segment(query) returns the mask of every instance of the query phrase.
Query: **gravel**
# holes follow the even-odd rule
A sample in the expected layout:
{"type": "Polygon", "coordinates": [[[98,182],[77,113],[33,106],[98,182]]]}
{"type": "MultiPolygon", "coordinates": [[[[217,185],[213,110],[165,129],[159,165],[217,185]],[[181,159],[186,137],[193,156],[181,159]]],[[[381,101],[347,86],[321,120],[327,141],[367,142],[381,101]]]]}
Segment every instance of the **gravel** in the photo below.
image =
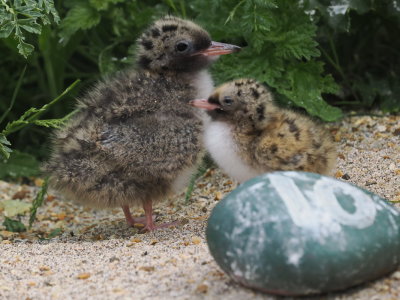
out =
{"type": "MultiPolygon", "coordinates": [[[[96,210],[79,206],[50,191],[45,205],[38,210],[38,220],[31,229],[23,233],[10,233],[0,226],[0,299],[171,299],[275,299],[274,297],[243,288],[230,280],[215,263],[208,251],[204,234],[207,218],[215,204],[238,185],[216,169],[210,169],[204,176],[198,179],[190,203],[185,203],[184,192],[156,206],[160,221],[170,221],[180,219],[183,224],[177,227],[139,235],[139,228],[127,228],[121,209],[96,210]],[[62,229],[60,234],[50,239],[52,233],[57,234],[58,227],[62,229]]],[[[348,118],[339,123],[328,126],[339,146],[338,164],[334,175],[341,180],[353,183],[392,201],[400,201],[400,116],[373,117],[359,116],[348,118]]],[[[400,270],[381,279],[343,292],[303,299],[400,299],[400,270]]],[[[31,202],[38,187],[0,181],[0,200],[19,198],[26,202],[31,202]]],[[[133,213],[138,216],[143,213],[139,208],[133,213]]],[[[5,217],[0,211],[0,225],[5,217]]],[[[26,225],[28,215],[21,219],[26,225]]],[[[37,186],[42,182],[36,180],[37,186]]]]}

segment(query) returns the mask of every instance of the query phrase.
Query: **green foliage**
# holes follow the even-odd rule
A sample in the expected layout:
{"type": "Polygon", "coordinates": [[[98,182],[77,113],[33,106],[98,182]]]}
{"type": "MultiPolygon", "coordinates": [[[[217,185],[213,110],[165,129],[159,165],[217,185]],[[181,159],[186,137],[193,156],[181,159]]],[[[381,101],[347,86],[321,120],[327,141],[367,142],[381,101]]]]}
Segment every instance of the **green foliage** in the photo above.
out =
{"type": "Polygon", "coordinates": [[[348,105],[352,108],[357,108],[369,109],[377,107],[384,111],[395,112],[400,112],[400,41],[397,36],[400,29],[400,0],[365,1],[355,0],[333,0],[329,1],[315,0],[306,0],[303,5],[318,26],[318,41],[324,57],[327,63],[327,68],[341,87],[340,93],[333,99],[333,103],[341,105],[348,105]]]}
{"type": "Polygon", "coordinates": [[[10,157],[10,153],[13,151],[7,146],[11,146],[11,144],[3,134],[0,134],[0,155],[7,159],[10,157]]]}
{"type": "Polygon", "coordinates": [[[48,235],[47,238],[44,238],[48,240],[53,238],[61,234],[62,232],[62,228],[57,228],[53,229],[48,235]]]}
{"type": "Polygon", "coordinates": [[[12,217],[22,215],[30,209],[31,205],[28,203],[20,200],[14,199],[9,199],[7,200],[1,200],[0,203],[0,207],[4,215],[8,217],[12,217]]]}
{"type": "MultiPolygon", "coordinates": [[[[19,90],[26,70],[26,66],[25,66],[22,71],[18,80],[9,106],[4,112],[0,118],[0,125],[10,112],[13,106],[14,106],[15,100],[19,90]]],[[[7,146],[11,146],[11,143],[7,140],[6,136],[7,135],[2,132],[1,134],[0,132],[0,158],[3,157],[6,159],[8,159],[12,150],[7,146]]]]}
{"type": "MultiPolygon", "coordinates": [[[[39,117],[72,90],[79,81],[77,80],[55,99],[39,108],[30,108],[18,119],[7,124],[4,129],[0,133],[0,158],[3,157],[4,161],[0,162],[0,166],[4,165],[0,174],[0,178],[7,176],[15,177],[18,176],[27,176],[36,175],[38,172],[38,161],[31,155],[17,152],[14,158],[13,156],[11,161],[7,162],[12,151],[9,147],[11,144],[6,137],[10,134],[20,130],[29,125],[36,125],[46,127],[59,128],[68,118],[71,114],[59,119],[50,119],[40,120],[39,117]]],[[[13,101],[11,101],[11,108],[13,101]]],[[[18,93],[14,93],[15,96],[18,93]]]]}
{"type": "Polygon", "coordinates": [[[14,178],[35,176],[39,175],[39,163],[33,155],[15,150],[11,156],[8,160],[0,160],[0,178],[14,178]]]}
{"type": "Polygon", "coordinates": [[[48,178],[46,178],[40,190],[36,196],[32,204],[32,206],[30,210],[29,227],[30,229],[32,226],[32,225],[36,218],[37,209],[43,204],[45,196],[46,196],[48,187],[48,178]]]}
{"type": "MultiPolygon", "coordinates": [[[[55,99],[49,103],[45,104],[40,109],[32,108],[28,109],[20,118],[7,124],[4,129],[0,133],[0,178],[15,178],[25,176],[25,177],[38,175],[40,173],[38,160],[30,154],[12,150],[9,146],[11,145],[7,138],[8,135],[20,130],[29,125],[34,125],[55,128],[59,128],[70,117],[71,113],[60,119],[39,119],[39,117],[72,90],[79,81],[77,80],[55,99]]],[[[0,124],[12,107],[19,88],[18,84],[15,92],[14,92],[11,104],[0,120],[0,124]]],[[[25,70],[25,68],[19,79],[21,81],[25,70]]]]}
{"type": "Polygon", "coordinates": [[[65,18],[61,24],[61,30],[59,34],[62,39],[63,43],[67,43],[70,37],[79,30],[86,30],[92,28],[100,22],[101,16],[99,12],[95,7],[91,6],[91,3],[83,1],[80,1],[69,10],[65,18]]]}
{"type": "Polygon", "coordinates": [[[7,217],[5,217],[5,219],[2,225],[5,226],[6,230],[12,232],[25,232],[26,230],[26,228],[24,224],[19,220],[14,220],[7,217]]]}
{"type": "Polygon", "coordinates": [[[280,98],[306,109],[310,114],[328,121],[336,120],[341,117],[341,110],[327,104],[322,97],[322,93],[335,93],[337,87],[331,76],[323,75],[323,63],[315,59],[320,55],[315,38],[317,29],[303,9],[294,0],[272,1],[243,0],[236,4],[229,0],[208,0],[198,2],[196,8],[199,13],[199,20],[210,27],[217,39],[229,39],[247,45],[240,54],[223,57],[214,69],[218,82],[224,81],[240,77],[252,77],[264,82],[275,90],[279,94],[280,98]]]}
{"type": "MultiPolygon", "coordinates": [[[[34,221],[35,221],[36,217],[37,210],[44,202],[45,197],[47,193],[48,185],[48,178],[46,178],[43,183],[42,187],[41,187],[31,205],[28,203],[17,200],[6,200],[0,203],[5,213],[5,219],[2,225],[6,227],[6,230],[13,232],[21,232],[26,231],[26,226],[21,222],[20,218],[26,211],[30,211],[29,222],[29,228],[31,228],[34,221]],[[18,220],[11,219],[12,216],[17,216],[18,220]]],[[[58,235],[62,230],[58,228],[49,233],[48,239],[58,235]]]]}
{"type": "Polygon", "coordinates": [[[18,52],[26,58],[31,54],[34,49],[33,45],[26,42],[26,33],[40,34],[43,26],[51,23],[50,18],[52,17],[55,23],[59,23],[59,17],[54,5],[53,0],[41,0],[37,1],[33,0],[0,0],[0,38],[4,38],[13,37],[17,42],[18,52]]]}
{"type": "Polygon", "coordinates": [[[206,173],[206,171],[214,165],[214,163],[211,157],[207,154],[203,158],[201,163],[196,172],[191,176],[190,181],[185,194],[185,203],[188,204],[190,200],[193,190],[194,189],[196,180],[206,173]]]}

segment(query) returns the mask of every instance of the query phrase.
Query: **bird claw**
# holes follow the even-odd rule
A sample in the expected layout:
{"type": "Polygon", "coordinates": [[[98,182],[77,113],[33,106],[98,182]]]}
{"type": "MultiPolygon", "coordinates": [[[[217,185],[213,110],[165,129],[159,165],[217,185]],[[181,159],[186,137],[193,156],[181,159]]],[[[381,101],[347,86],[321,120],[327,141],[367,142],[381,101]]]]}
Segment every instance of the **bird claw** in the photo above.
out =
{"type": "MultiPolygon", "coordinates": [[[[146,223],[146,217],[144,216],[142,217],[138,217],[127,220],[127,223],[129,227],[137,227],[134,225],[140,224],[145,225],[146,223]]],[[[152,218],[153,222],[157,221],[158,219],[158,215],[152,215],[152,218]]]]}
{"type": "Polygon", "coordinates": [[[172,222],[164,223],[157,225],[153,224],[155,223],[148,224],[139,231],[139,233],[144,233],[153,231],[164,228],[173,227],[180,225],[182,223],[179,221],[174,221],[172,222]]]}

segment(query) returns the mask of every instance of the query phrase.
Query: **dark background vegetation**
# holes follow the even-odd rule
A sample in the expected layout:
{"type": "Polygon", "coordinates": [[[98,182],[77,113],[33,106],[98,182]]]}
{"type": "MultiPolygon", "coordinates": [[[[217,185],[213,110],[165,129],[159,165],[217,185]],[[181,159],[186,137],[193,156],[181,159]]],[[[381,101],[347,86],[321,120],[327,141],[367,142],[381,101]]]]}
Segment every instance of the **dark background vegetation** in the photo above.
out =
{"type": "Polygon", "coordinates": [[[0,177],[37,174],[38,161],[45,159],[49,152],[49,144],[52,128],[61,125],[63,118],[74,109],[75,97],[80,95],[97,80],[102,79],[113,72],[134,66],[135,41],[142,30],[155,20],[167,14],[171,14],[192,19],[207,29],[216,41],[233,43],[245,47],[241,53],[220,58],[211,71],[217,84],[237,77],[253,77],[267,84],[274,92],[278,101],[284,105],[297,107],[325,121],[339,120],[343,115],[355,110],[365,112],[374,109],[395,113],[400,112],[400,41],[398,37],[400,26],[400,0],[329,0],[239,0],[163,0],[130,1],[116,0],[0,0],[0,162],[0,177]],[[39,108],[55,99],[78,78],[82,81],[56,103],[41,110],[39,108]],[[31,107],[38,108],[23,115],[31,107]]]}

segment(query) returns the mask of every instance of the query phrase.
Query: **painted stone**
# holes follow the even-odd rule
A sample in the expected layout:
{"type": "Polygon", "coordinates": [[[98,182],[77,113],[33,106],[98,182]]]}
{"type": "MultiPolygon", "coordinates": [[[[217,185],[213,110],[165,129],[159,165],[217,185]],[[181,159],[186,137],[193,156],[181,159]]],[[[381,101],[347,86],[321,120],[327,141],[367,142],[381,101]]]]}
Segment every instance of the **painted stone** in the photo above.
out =
{"type": "Polygon", "coordinates": [[[218,203],[210,216],[206,231],[207,242],[212,255],[221,268],[234,280],[248,287],[275,294],[290,295],[302,295],[326,292],[343,289],[374,279],[395,270],[400,262],[400,213],[385,200],[376,195],[353,185],[328,177],[306,172],[274,172],[254,178],[244,183],[218,203]]]}

